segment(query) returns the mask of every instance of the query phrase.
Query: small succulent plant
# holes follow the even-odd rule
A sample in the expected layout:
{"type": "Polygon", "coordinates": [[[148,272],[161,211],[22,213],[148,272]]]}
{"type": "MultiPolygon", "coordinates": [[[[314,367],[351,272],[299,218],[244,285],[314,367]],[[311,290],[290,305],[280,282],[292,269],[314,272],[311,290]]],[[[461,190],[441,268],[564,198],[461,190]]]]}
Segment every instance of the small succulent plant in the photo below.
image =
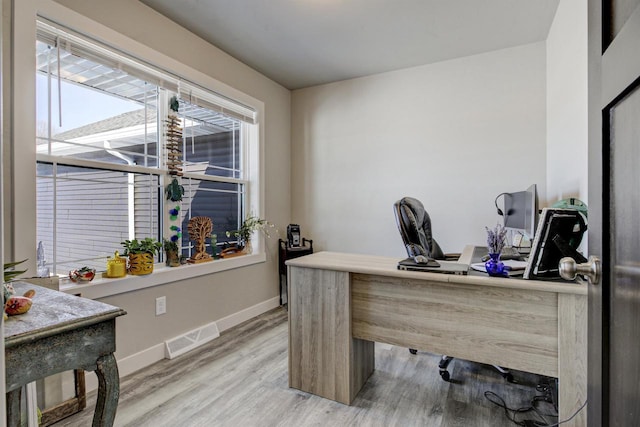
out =
{"type": "Polygon", "coordinates": [[[250,214],[243,222],[240,229],[232,231],[227,231],[225,236],[229,237],[233,236],[238,238],[242,242],[249,242],[252,232],[259,230],[263,231],[266,237],[269,237],[269,228],[274,228],[274,224],[271,223],[264,219],[251,215],[250,214]]]}

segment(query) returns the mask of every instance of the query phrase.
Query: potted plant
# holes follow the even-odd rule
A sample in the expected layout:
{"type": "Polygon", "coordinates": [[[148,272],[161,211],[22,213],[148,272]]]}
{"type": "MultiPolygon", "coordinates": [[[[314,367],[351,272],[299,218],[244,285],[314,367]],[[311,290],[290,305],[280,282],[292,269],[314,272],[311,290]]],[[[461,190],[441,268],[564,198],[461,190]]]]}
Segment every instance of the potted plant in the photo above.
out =
{"type": "Polygon", "coordinates": [[[165,254],[166,258],[165,262],[166,266],[172,267],[176,267],[181,265],[180,260],[179,250],[177,242],[169,239],[163,239],[163,247],[165,254]]]}
{"type": "Polygon", "coordinates": [[[505,245],[506,229],[498,223],[495,228],[491,229],[485,227],[487,234],[487,246],[490,259],[485,264],[486,272],[491,276],[506,276],[508,275],[504,268],[504,263],[500,261],[500,255],[505,245]]]}
{"type": "Polygon", "coordinates": [[[19,275],[24,273],[28,270],[20,270],[22,271],[15,270],[15,266],[16,266],[27,261],[26,259],[21,261],[15,262],[4,263],[4,275],[3,280],[5,284],[9,282],[19,275]]]}
{"type": "Polygon", "coordinates": [[[25,313],[30,309],[32,302],[31,298],[36,291],[30,290],[22,296],[14,296],[15,292],[10,282],[17,276],[26,272],[26,270],[15,270],[15,266],[16,266],[26,261],[26,259],[21,261],[5,263],[4,266],[3,289],[2,298],[3,314],[5,321],[7,318],[7,314],[12,315],[25,313]]]}
{"type": "Polygon", "coordinates": [[[251,238],[253,233],[259,230],[263,232],[269,238],[269,233],[268,229],[274,227],[274,225],[266,220],[250,214],[243,222],[241,226],[238,230],[230,231],[226,232],[227,237],[233,236],[238,238],[239,244],[244,247],[244,253],[252,253],[251,238]]]}
{"type": "Polygon", "coordinates": [[[136,239],[130,240],[126,240],[121,243],[125,250],[124,255],[129,257],[129,264],[128,273],[134,275],[145,275],[153,272],[154,259],[154,255],[158,254],[160,249],[162,248],[162,243],[150,237],[140,240],[136,239]]]}

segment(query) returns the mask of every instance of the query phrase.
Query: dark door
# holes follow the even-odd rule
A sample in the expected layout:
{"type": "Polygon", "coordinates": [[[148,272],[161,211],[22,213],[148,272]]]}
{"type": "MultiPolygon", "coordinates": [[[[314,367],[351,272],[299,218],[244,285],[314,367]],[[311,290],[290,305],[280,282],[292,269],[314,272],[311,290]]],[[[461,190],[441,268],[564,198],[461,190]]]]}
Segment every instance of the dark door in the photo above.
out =
{"type": "Polygon", "coordinates": [[[590,121],[589,138],[589,253],[601,256],[603,263],[603,278],[600,284],[590,285],[589,300],[588,416],[590,426],[634,426],[640,423],[640,9],[640,0],[590,0],[589,5],[589,117],[590,121]]]}

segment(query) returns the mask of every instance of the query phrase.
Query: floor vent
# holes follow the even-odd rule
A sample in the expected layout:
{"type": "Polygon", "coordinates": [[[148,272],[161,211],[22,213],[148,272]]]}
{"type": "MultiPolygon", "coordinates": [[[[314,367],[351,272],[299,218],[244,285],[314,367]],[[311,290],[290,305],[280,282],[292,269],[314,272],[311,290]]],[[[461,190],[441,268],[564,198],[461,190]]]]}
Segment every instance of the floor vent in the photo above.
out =
{"type": "Polygon", "coordinates": [[[165,342],[165,357],[168,359],[172,359],[187,352],[212,340],[220,336],[216,322],[213,322],[197,329],[171,339],[165,342]]]}

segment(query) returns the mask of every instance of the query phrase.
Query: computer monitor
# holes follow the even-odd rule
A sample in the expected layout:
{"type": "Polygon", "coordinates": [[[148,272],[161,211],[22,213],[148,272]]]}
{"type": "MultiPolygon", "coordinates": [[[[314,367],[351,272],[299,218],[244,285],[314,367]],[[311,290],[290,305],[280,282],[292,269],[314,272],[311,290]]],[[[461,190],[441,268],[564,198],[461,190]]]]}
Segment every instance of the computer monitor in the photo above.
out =
{"type": "Polygon", "coordinates": [[[523,191],[512,193],[504,193],[504,226],[505,228],[521,232],[527,235],[530,240],[535,236],[536,227],[538,223],[538,204],[537,187],[535,183],[523,191]]]}
{"type": "Polygon", "coordinates": [[[586,220],[578,210],[572,209],[560,209],[546,208],[542,211],[530,254],[524,274],[524,279],[546,279],[559,277],[559,260],[570,255],[577,263],[586,262],[586,258],[576,251],[586,230],[586,220]]]}

